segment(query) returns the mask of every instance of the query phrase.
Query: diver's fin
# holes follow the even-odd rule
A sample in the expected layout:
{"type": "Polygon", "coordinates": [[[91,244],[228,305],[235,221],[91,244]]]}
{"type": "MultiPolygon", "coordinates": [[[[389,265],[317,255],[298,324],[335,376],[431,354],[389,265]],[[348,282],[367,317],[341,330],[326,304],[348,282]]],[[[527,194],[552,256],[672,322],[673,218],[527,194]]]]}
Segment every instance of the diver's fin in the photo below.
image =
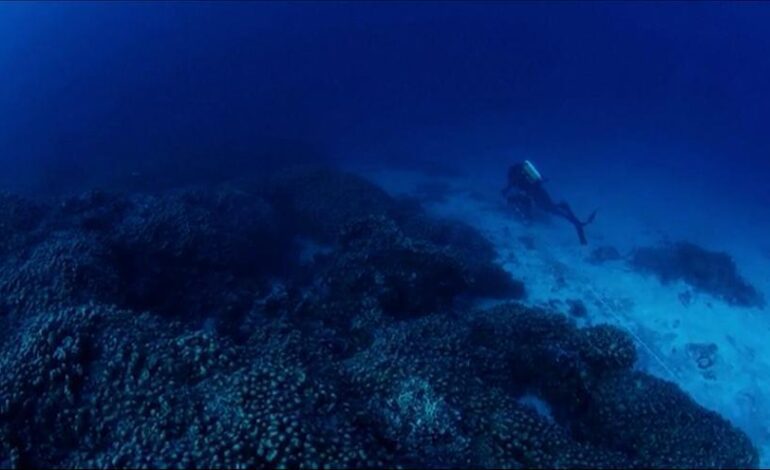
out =
{"type": "Polygon", "coordinates": [[[582,222],[581,225],[584,226],[588,225],[594,222],[596,216],[598,211],[598,209],[595,209],[589,216],[586,220],[587,221],[582,222]]]}
{"type": "Polygon", "coordinates": [[[587,240],[585,234],[584,227],[594,222],[598,209],[593,211],[585,221],[574,224],[580,240],[581,245],[587,245],[587,240]]]}

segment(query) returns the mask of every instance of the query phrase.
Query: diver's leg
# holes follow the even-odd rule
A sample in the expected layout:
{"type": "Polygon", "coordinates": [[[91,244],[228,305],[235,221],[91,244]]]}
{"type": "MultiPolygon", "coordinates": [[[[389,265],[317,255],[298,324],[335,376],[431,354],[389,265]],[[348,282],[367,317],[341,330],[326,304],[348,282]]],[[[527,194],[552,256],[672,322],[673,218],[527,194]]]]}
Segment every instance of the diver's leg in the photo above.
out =
{"type": "Polygon", "coordinates": [[[596,211],[593,212],[585,222],[581,222],[574,213],[568,203],[562,201],[554,206],[560,211],[561,215],[571,223],[572,223],[576,230],[581,244],[586,246],[587,242],[584,230],[584,227],[594,221],[596,211]]]}
{"type": "Polygon", "coordinates": [[[562,201],[554,206],[561,215],[569,220],[574,223],[580,224],[579,220],[567,202],[562,201]]]}

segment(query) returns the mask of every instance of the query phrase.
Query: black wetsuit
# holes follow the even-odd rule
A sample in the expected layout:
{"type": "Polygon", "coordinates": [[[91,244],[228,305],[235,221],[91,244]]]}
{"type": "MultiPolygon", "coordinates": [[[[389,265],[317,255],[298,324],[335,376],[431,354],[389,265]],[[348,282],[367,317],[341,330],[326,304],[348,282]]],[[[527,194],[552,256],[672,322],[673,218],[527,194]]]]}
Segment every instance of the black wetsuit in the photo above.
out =
{"type": "Polygon", "coordinates": [[[509,168],[507,185],[502,192],[510,204],[525,205],[519,209],[523,209],[530,217],[533,206],[537,207],[546,212],[565,218],[576,228],[581,244],[586,245],[587,241],[583,228],[594,220],[597,211],[593,212],[585,222],[580,221],[575,215],[568,203],[564,202],[554,202],[544,187],[542,180],[537,180],[529,176],[523,163],[517,163],[509,168]],[[516,193],[510,194],[515,189],[516,193]]]}

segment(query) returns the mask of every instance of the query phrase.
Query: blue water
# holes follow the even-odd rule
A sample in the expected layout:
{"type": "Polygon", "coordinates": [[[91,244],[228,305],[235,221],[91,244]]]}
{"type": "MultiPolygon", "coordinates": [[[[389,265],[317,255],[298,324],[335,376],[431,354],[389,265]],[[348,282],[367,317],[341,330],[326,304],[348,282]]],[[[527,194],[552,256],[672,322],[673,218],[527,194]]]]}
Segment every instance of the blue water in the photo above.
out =
{"type": "Polygon", "coordinates": [[[165,2],[0,3],[0,190],[0,296],[0,466],[343,466],[389,465],[449,467],[582,466],[770,466],[770,350],[762,340],[770,330],[763,299],[770,294],[770,132],[770,6],[762,3],[530,2],[165,2]],[[500,195],[510,165],[527,159],[535,163],[555,201],[567,200],[580,220],[599,209],[582,247],[569,224],[551,213],[522,221],[500,195]],[[618,256],[593,264],[586,260],[597,247],[616,249],[618,256]],[[578,299],[588,307],[578,318],[566,306],[578,299]],[[671,446],[654,450],[651,429],[671,446]],[[659,399],[669,414],[644,408],[659,399]]]}

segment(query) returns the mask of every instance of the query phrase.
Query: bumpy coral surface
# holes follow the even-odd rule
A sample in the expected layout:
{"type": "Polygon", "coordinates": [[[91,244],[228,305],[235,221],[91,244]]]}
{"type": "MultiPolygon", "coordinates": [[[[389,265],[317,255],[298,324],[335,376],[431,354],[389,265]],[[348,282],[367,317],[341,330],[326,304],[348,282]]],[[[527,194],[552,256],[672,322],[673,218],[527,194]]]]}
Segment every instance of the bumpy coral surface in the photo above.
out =
{"type": "Polygon", "coordinates": [[[121,468],[273,468],[430,467],[437,468],[756,467],[758,454],[745,435],[721,417],[699,406],[675,385],[634,370],[636,350],[632,339],[621,330],[604,324],[580,329],[567,316],[510,302],[523,294],[523,286],[498,267],[491,246],[469,226],[427,216],[419,207],[397,201],[366,181],[336,171],[300,169],[274,176],[266,185],[246,190],[230,186],[128,195],[94,192],[43,204],[6,195],[0,199],[3,238],[0,282],[0,467],[121,468]],[[326,247],[309,262],[300,262],[298,240],[309,238],[326,247]],[[510,301],[489,309],[474,308],[473,299],[491,296],[510,301]]]}
{"type": "Polygon", "coordinates": [[[654,274],[663,282],[678,280],[686,282],[696,289],[710,294],[732,305],[747,307],[765,307],[766,301],[760,292],[740,275],[734,261],[727,253],[707,250],[690,242],[679,242],[658,247],[645,247],[635,250],[630,259],[631,265],[641,271],[654,274]]]}

